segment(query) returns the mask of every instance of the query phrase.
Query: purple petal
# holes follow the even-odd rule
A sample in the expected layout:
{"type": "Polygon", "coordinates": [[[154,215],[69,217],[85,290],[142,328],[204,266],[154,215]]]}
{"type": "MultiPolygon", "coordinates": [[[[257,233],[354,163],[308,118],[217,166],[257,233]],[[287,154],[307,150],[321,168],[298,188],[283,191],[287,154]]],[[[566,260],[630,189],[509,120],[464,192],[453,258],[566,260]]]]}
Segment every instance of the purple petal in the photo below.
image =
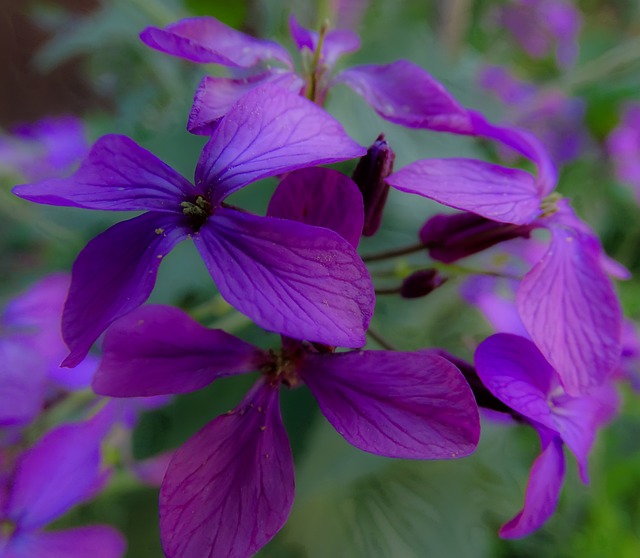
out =
{"type": "Polygon", "coordinates": [[[3,558],[86,558],[90,556],[94,558],[119,558],[124,555],[126,548],[126,542],[120,533],[111,527],[104,525],[81,527],[61,531],[29,533],[19,534],[11,540],[5,550],[9,554],[2,554],[3,558]]]}
{"type": "MultiPolygon", "coordinates": [[[[360,47],[360,40],[357,34],[352,31],[344,29],[336,29],[326,33],[323,41],[320,61],[327,67],[331,69],[342,55],[357,51],[360,47]]],[[[319,33],[307,29],[301,26],[292,14],[289,19],[289,27],[291,35],[299,51],[301,51],[305,48],[312,52],[316,51],[319,38],[319,33]]]]}
{"type": "Polygon", "coordinates": [[[332,163],[361,156],[367,151],[347,136],[340,123],[315,104],[291,92],[272,84],[266,84],[253,89],[240,100],[219,123],[201,155],[195,172],[196,184],[203,185],[214,193],[212,201],[214,205],[238,189],[257,180],[309,166],[332,163]]]}
{"type": "Polygon", "coordinates": [[[24,199],[43,204],[103,210],[126,211],[153,210],[167,212],[180,212],[180,201],[194,192],[193,186],[182,176],[156,157],[125,136],[107,135],[98,140],[85,160],[75,174],[67,178],[45,180],[39,183],[19,185],[12,190],[14,194],[24,199]]]}
{"type": "Polygon", "coordinates": [[[248,316],[261,327],[298,339],[305,339],[336,346],[357,347],[365,344],[365,332],[372,315],[375,299],[370,277],[364,264],[352,246],[335,232],[293,221],[255,216],[221,207],[193,239],[222,296],[234,307],[248,316]]]}
{"type": "Polygon", "coordinates": [[[589,389],[602,384],[618,365],[621,349],[622,314],[615,292],[608,278],[600,266],[601,249],[595,240],[580,230],[551,222],[549,226],[552,238],[550,246],[546,254],[523,279],[517,292],[516,302],[523,323],[533,340],[559,375],[566,391],[574,396],[586,393],[589,389]]]}
{"type": "Polygon", "coordinates": [[[384,351],[366,351],[326,355],[307,355],[301,365],[300,374],[316,398],[325,417],[348,442],[362,450],[389,457],[419,459],[448,459],[462,457],[473,452],[478,442],[480,430],[478,410],[470,388],[457,368],[440,356],[424,353],[407,353],[384,351]]]}
{"type": "Polygon", "coordinates": [[[279,531],[287,520],[294,498],[294,475],[292,454],[280,415],[277,388],[259,382],[237,409],[219,417],[207,425],[177,451],[168,468],[160,494],[160,527],[164,550],[168,558],[196,557],[201,558],[246,558],[253,555],[279,531]]]}
{"type": "Polygon", "coordinates": [[[328,228],[338,233],[357,249],[364,223],[364,212],[363,197],[355,183],[348,177],[334,170],[322,168],[308,168],[295,171],[284,178],[272,196],[267,212],[267,216],[298,221],[310,225],[328,228]]]}
{"type": "Polygon", "coordinates": [[[433,159],[417,161],[392,174],[386,181],[398,190],[423,196],[454,208],[465,210],[496,221],[521,225],[531,223],[540,212],[540,200],[535,180],[530,174],[518,169],[507,168],[477,160],[453,158],[449,159],[433,159]]]}
{"type": "Polygon", "coordinates": [[[534,463],[531,470],[523,509],[511,520],[501,527],[499,535],[503,538],[518,538],[526,536],[540,528],[555,511],[564,477],[565,467],[565,461],[560,437],[544,434],[543,450],[534,463]]]}
{"type": "Polygon", "coordinates": [[[270,83],[297,93],[303,88],[304,82],[295,73],[287,71],[277,71],[272,69],[267,72],[243,78],[233,79],[233,78],[205,76],[196,91],[192,108],[189,117],[187,128],[193,134],[211,135],[213,128],[219,119],[224,116],[239,99],[254,88],[265,83],[270,83]]]}
{"type": "Polygon", "coordinates": [[[344,83],[363,97],[381,117],[397,124],[413,128],[423,128],[454,133],[469,134],[472,129],[467,111],[448,93],[444,87],[420,67],[406,60],[401,60],[387,65],[364,65],[350,68],[340,73],[335,79],[334,83],[344,83]]]}
{"type": "Polygon", "coordinates": [[[0,339],[0,427],[19,424],[26,424],[32,421],[41,411],[44,401],[46,381],[47,362],[34,350],[30,339],[16,336],[0,339]]]}
{"type": "Polygon", "coordinates": [[[151,212],[113,226],[90,241],[80,253],[73,266],[72,281],[62,320],[63,337],[71,352],[62,366],[75,366],[85,357],[92,344],[111,322],[141,305],[149,296],[154,286],[158,268],[164,256],[179,242],[187,236],[187,231],[183,230],[175,217],[151,212]]]}
{"type": "Polygon", "coordinates": [[[214,330],[203,327],[178,308],[167,306],[144,306],[128,314],[111,325],[104,338],[102,359],[92,386],[98,394],[119,397],[130,397],[185,393],[200,389],[221,377],[253,371],[259,366],[262,353],[259,349],[221,330],[214,330]]]}
{"type": "Polygon", "coordinates": [[[557,432],[550,406],[550,395],[559,383],[556,373],[538,349],[530,340],[516,335],[501,333],[490,337],[479,345],[474,356],[476,369],[483,383],[492,394],[515,411],[557,432]]]}
{"type": "Polygon", "coordinates": [[[164,29],[149,27],[141,32],[140,38],[146,45],[162,52],[198,63],[216,63],[224,66],[248,68],[270,60],[277,60],[292,68],[293,63],[288,52],[278,44],[269,40],[257,39],[231,28],[214,18],[208,16],[187,18],[171,24],[164,29]]]}
{"type": "Polygon", "coordinates": [[[92,494],[102,475],[100,470],[101,458],[100,444],[109,427],[109,422],[105,415],[99,415],[90,421],[84,423],[70,424],[55,428],[42,438],[34,447],[22,454],[17,463],[6,509],[6,517],[17,524],[20,529],[34,529],[47,524],[92,494]]]}
{"type": "Polygon", "coordinates": [[[467,111],[472,122],[473,134],[478,136],[497,141],[513,149],[533,162],[537,168],[537,181],[540,198],[547,195],[556,188],[558,177],[558,173],[549,153],[545,147],[532,133],[516,127],[506,126],[496,126],[487,121],[483,115],[475,111],[467,111]]]}

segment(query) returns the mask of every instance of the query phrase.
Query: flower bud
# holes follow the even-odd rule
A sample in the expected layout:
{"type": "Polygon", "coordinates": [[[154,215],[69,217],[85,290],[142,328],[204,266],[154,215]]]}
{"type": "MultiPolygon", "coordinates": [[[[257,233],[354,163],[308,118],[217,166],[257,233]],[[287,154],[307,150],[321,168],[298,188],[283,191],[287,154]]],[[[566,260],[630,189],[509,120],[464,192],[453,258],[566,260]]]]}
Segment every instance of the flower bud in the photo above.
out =
{"type": "Polygon", "coordinates": [[[363,231],[363,236],[373,236],[379,228],[382,218],[384,207],[388,196],[389,186],[384,180],[392,173],[395,158],[395,154],[386,141],[381,133],[377,139],[368,150],[366,155],[361,158],[352,176],[353,181],[357,184],[363,196],[365,215],[363,231]]]}
{"type": "Polygon", "coordinates": [[[400,295],[404,298],[419,298],[427,295],[440,286],[448,279],[434,269],[425,269],[414,272],[405,279],[400,289],[400,295]]]}
{"type": "Polygon", "coordinates": [[[438,214],[429,219],[421,229],[419,235],[422,242],[428,249],[429,254],[432,259],[446,263],[451,263],[484,250],[498,243],[520,237],[529,238],[533,225],[518,225],[496,222],[472,213],[465,212],[454,214],[438,214]]]}

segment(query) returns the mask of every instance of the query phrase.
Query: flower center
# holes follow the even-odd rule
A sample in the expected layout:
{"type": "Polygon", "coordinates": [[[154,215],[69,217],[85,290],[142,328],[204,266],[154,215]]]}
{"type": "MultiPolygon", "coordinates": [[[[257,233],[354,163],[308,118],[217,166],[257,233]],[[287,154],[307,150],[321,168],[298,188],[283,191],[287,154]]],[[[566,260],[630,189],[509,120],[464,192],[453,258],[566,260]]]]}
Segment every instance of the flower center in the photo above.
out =
{"type": "Polygon", "coordinates": [[[300,363],[304,355],[304,350],[301,345],[297,347],[283,348],[279,351],[270,350],[267,358],[264,363],[260,368],[260,372],[265,376],[272,385],[283,384],[291,388],[298,386],[301,382],[298,371],[300,363]]]}
{"type": "Polygon", "coordinates": [[[16,530],[17,526],[14,522],[7,520],[0,520],[0,539],[9,540],[16,530]]]}
{"type": "Polygon", "coordinates": [[[213,212],[213,208],[210,202],[205,199],[201,196],[197,196],[194,201],[185,201],[181,202],[182,212],[187,218],[192,229],[196,232],[202,227],[208,218],[213,212]]]}
{"type": "Polygon", "coordinates": [[[542,217],[548,217],[552,215],[558,211],[557,202],[561,200],[562,196],[558,193],[554,192],[542,200],[540,207],[542,211],[542,217]]]}

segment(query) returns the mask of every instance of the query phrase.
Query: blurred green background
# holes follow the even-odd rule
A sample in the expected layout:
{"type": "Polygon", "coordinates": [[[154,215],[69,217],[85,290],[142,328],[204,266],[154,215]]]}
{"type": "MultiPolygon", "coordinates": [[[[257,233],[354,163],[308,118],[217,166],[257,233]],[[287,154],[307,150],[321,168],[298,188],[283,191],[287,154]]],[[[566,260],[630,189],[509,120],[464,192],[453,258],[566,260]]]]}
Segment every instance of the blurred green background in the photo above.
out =
{"type": "MultiPolygon", "coordinates": [[[[358,452],[341,439],[319,414],[311,396],[304,388],[283,394],[283,412],[296,459],[297,501],[287,526],[258,556],[266,558],[386,557],[401,558],[640,557],[640,412],[634,392],[622,385],[625,401],[620,418],[600,435],[591,457],[592,482],[588,488],[579,483],[573,457],[568,455],[568,476],[556,514],[538,533],[519,541],[500,541],[497,528],[520,509],[530,466],[539,449],[535,435],[524,428],[485,421],[480,449],[471,458],[450,462],[394,461],[358,452]]],[[[285,25],[291,11],[307,26],[315,27],[332,13],[332,1],[236,0],[114,0],[22,1],[0,1],[0,126],[6,130],[15,124],[57,114],[78,114],[85,120],[92,141],[104,133],[125,133],[190,178],[204,140],[186,133],[185,126],[194,91],[203,74],[220,74],[220,68],[194,65],[145,48],[136,35],[147,25],[163,26],[184,16],[208,14],[247,32],[293,45],[285,25]]],[[[572,198],[577,211],[601,235],[606,251],[636,274],[640,271],[640,210],[630,190],[616,180],[603,142],[618,123],[625,102],[640,100],[640,6],[635,0],[586,0],[576,3],[583,13],[579,60],[573,68],[560,72],[551,58],[531,61],[492,19],[501,2],[486,0],[374,0],[355,3],[366,7],[357,26],[363,48],[341,64],[386,63],[403,57],[421,65],[442,82],[464,105],[483,111],[495,121],[506,121],[508,112],[493,96],[477,86],[478,71],[486,64],[504,64],[522,78],[582,99],[586,104],[585,125],[591,137],[582,157],[563,167],[559,191],[572,198]]],[[[68,270],[81,246],[123,215],[34,206],[12,198],[9,190],[21,177],[0,175],[0,295],[3,300],[51,270],[68,270]]],[[[477,344],[491,331],[479,313],[462,302],[457,294],[460,281],[451,281],[432,296],[415,301],[380,298],[372,325],[401,350],[441,346],[468,360],[477,344]]],[[[368,146],[383,131],[397,155],[396,168],[419,158],[447,156],[493,158],[491,147],[472,139],[404,129],[384,121],[345,87],[334,90],[327,106],[356,140],[368,146]]],[[[224,379],[204,391],[176,398],[170,406],[145,414],[134,434],[134,454],[141,459],[178,446],[212,418],[238,404],[252,378],[224,379]]],[[[123,472],[97,500],[72,512],[57,525],[110,522],[125,532],[129,542],[128,558],[161,558],[157,524],[157,491],[139,486],[123,472]]],[[[209,301],[207,321],[266,348],[275,340],[222,303],[195,249],[185,243],[165,259],[152,300],[192,309],[209,301]]],[[[362,254],[415,242],[416,231],[438,207],[427,200],[392,192],[381,233],[362,243],[362,254]]],[[[266,207],[274,181],[249,186],[234,197],[238,205],[260,212],[266,207]]],[[[640,320],[640,282],[636,279],[617,285],[628,317],[640,320]]],[[[421,254],[403,259],[396,267],[376,266],[375,281],[422,262],[421,254]]]]}

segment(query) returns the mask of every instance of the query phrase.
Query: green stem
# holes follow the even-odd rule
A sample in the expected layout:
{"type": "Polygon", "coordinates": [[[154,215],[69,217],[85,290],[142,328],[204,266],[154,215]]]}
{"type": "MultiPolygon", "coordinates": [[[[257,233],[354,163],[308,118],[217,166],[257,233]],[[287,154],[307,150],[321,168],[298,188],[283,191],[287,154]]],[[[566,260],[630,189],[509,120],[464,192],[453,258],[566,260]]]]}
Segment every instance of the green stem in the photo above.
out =
{"type": "Polygon", "coordinates": [[[422,242],[401,248],[380,252],[376,254],[366,255],[361,258],[365,262],[370,262],[379,261],[413,253],[424,250],[427,248],[422,242]]]}
{"type": "Polygon", "coordinates": [[[370,327],[367,331],[367,336],[374,340],[378,345],[387,350],[396,350],[394,346],[389,342],[378,332],[374,329],[370,327]]]}

